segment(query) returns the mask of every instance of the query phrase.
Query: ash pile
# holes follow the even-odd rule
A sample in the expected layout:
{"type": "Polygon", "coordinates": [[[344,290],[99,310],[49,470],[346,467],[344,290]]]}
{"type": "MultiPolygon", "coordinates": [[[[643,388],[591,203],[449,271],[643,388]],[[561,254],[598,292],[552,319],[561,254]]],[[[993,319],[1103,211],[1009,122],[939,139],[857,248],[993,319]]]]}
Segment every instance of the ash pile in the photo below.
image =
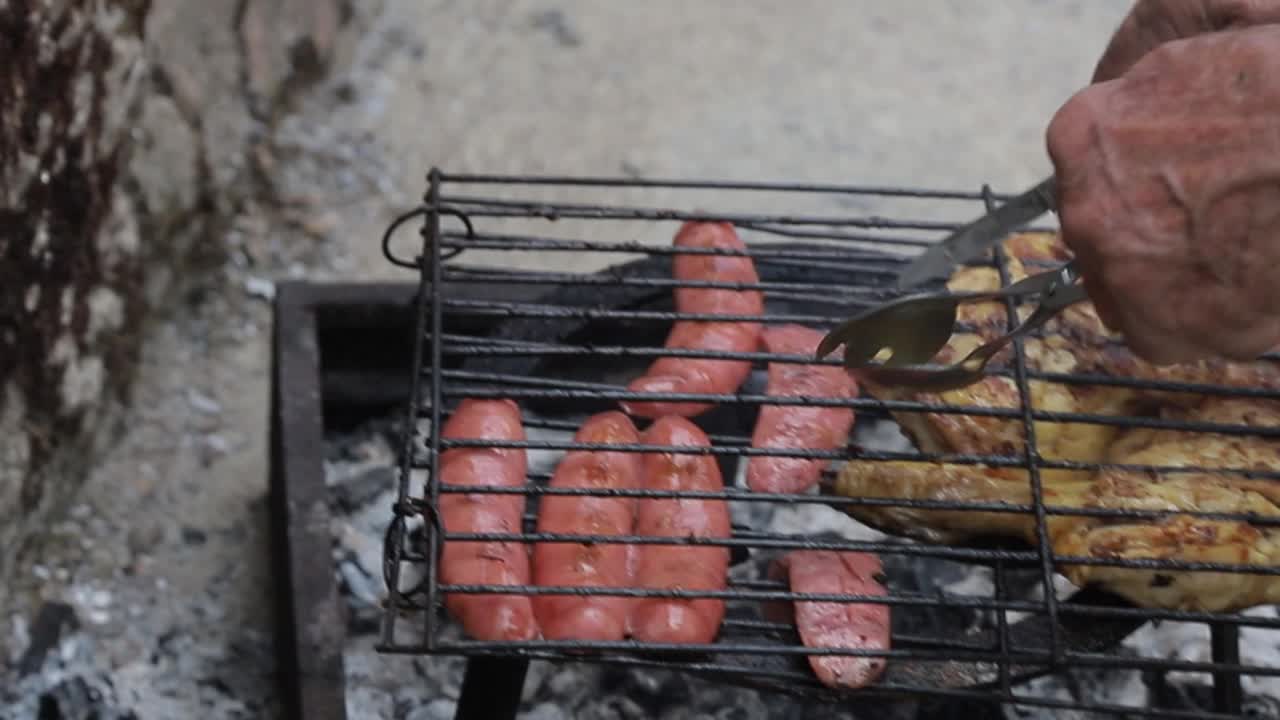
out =
{"type": "Polygon", "coordinates": [[[13,621],[6,641],[12,653],[0,678],[0,720],[138,720],[197,717],[219,720],[247,720],[276,716],[272,648],[269,637],[252,637],[243,642],[210,637],[199,629],[172,627],[152,642],[153,630],[135,617],[131,627],[121,627],[121,634],[107,635],[102,632],[105,597],[95,597],[83,603],[45,602],[31,622],[13,621]],[[153,643],[151,651],[134,660],[120,662],[115,653],[126,643],[153,643]]]}
{"type": "MultiPolygon", "coordinates": [[[[382,576],[382,541],[396,495],[395,447],[399,440],[398,422],[380,418],[327,439],[326,482],[330,489],[335,571],[349,619],[345,651],[347,709],[353,720],[393,717],[417,720],[446,720],[454,716],[466,660],[450,656],[384,656],[376,652],[385,591],[382,576]]],[[[1101,718],[1115,715],[1050,707],[1009,705],[1003,708],[948,699],[831,705],[699,678],[682,672],[572,662],[558,663],[536,660],[529,665],[519,718],[533,720],[641,720],[747,720],[800,717],[816,720],[946,720],[950,718],[1101,718]]],[[[1162,678],[1139,670],[1087,667],[1043,677],[1013,687],[1014,694],[1073,704],[1106,704],[1145,708],[1158,701],[1165,708],[1213,712],[1211,680],[1207,674],[1170,673],[1162,678]]],[[[827,506],[738,502],[732,508],[734,525],[784,535],[841,537],[858,541],[912,542],[888,537],[827,506]]],[[[995,578],[989,567],[932,558],[885,553],[882,557],[889,590],[936,596],[993,598],[995,578]]],[[[1198,624],[1149,622],[1110,652],[1124,657],[1210,661],[1208,628],[1198,624]]],[[[978,608],[939,607],[911,613],[893,613],[893,633],[927,636],[962,627],[977,631],[999,627],[996,613],[978,608]]],[[[911,446],[892,421],[861,414],[854,442],[871,450],[908,451],[911,446]]],[[[1280,719],[1280,678],[1244,678],[1247,716],[1280,719]]],[[[1242,631],[1241,664],[1280,665],[1280,638],[1266,630],[1242,631]]],[[[1006,571],[1006,591],[1012,599],[1043,601],[1039,570],[1006,571]]],[[[731,567],[733,580],[760,579],[769,558],[754,556],[731,567]]],[[[530,473],[551,473],[561,455],[560,451],[530,450],[530,473]]],[[[530,441],[571,442],[572,433],[529,427],[530,441]]],[[[442,630],[441,640],[464,639],[459,626],[449,619],[442,630]]],[[[1060,600],[1075,590],[1063,580],[1056,590],[1060,600]]],[[[1274,607],[1253,609],[1250,614],[1276,617],[1274,607]]],[[[744,488],[743,462],[733,483],[744,488]]],[[[425,436],[430,424],[422,422],[419,429],[425,436]]],[[[421,488],[422,470],[412,484],[421,488]]]]}

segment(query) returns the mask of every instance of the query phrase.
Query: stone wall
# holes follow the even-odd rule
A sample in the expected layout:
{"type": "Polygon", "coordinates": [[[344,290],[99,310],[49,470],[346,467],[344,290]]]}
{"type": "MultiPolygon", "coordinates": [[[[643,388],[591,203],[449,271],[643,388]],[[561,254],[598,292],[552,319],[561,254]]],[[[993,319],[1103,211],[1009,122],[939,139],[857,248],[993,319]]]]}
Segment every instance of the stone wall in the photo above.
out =
{"type": "Polygon", "coordinates": [[[223,230],[240,207],[269,195],[269,175],[255,160],[292,95],[325,73],[338,46],[345,13],[335,0],[0,0],[0,549],[0,588],[15,562],[15,547],[75,493],[87,466],[111,444],[122,406],[126,405],[147,320],[192,281],[223,263],[223,230]]]}

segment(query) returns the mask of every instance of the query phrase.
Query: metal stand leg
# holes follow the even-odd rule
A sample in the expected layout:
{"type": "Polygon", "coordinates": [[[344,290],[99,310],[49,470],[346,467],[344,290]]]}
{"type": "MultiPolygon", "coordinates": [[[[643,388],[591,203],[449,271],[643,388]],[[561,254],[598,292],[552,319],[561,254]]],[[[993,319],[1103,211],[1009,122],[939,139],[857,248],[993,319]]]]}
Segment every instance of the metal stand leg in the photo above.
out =
{"type": "Polygon", "coordinates": [[[1174,705],[1165,670],[1144,670],[1141,677],[1150,694],[1151,699],[1150,706],[1156,708],[1167,708],[1174,705]]]}
{"type": "Polygon", "coordinates": [[[468,660],[456,710],[454,720],[516,720],[529,662],[523,659],[474,657],[468,660]]]}
{"type": "MultiPolygon", "coordinates": [[[[1243,694],[1240,675],[1232,670],[1213,673],[1214,712],[1231,715],[1240,715],[1243,707],[1243,694]]],[[[1220,624],[1216,623],[1211,625],[1211,641],[1212,659],[1215,664],[1239,665],[1239,626],[1234,624],[1220,624]]]]}

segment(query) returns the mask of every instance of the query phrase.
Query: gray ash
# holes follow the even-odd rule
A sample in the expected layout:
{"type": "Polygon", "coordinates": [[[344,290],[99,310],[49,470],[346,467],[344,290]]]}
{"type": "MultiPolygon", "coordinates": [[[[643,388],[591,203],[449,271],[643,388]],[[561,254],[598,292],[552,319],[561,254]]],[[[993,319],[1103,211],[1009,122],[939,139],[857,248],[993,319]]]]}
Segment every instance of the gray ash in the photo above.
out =
{"type": "MultiPolygon", "coordinates": [[[[346,655],[348,707],[352,718],[405,717],[420,720],[453,717],[466,665],[462,658],[446,656],[383,656],[374,651],[385,590],[381,577],[381,543],[396,491],[393,469],[398,432],[395,421],[378,420],[327,440],[326,481],[332,490],[335,572],[349,615],[346,655]]],[[[524,685],[520,717],[537,719],[722,718],[790,718],[946,720],[950,718],[1099,718],[1111,715],[1031,706],[1006,706],[952,700],[880,702],[867,699],[841,706],[680,672],[589,663],[532,661],[524,685]]],[[[1172,674],[1161,684],[1138,670],[1074,669],[1014,685],[1015,695],[1087,704],[1103,703],[1147,708],[1156,701],[1169,708],[1210,710],[1207,677],[1172,674]]],[[[909,544],[908,540],[891,538],[827,506],[735,502],[730,505],[735,526],[809,538],[827,536],[909,544]]],[[[926,557],[886,553],[882,555],[887,585],[896,593],[993,598],[996,578],[993,568],[926,557]]],[[[894,608],[894,638],[938,638],[964,631],[996,633],[999,619],[994,611],[942,606],[894,608]]],[[[1131,656],[1209,660],[1207,630],[1198,624],[1148,623],[1109,653],[1131,656]]],[[[866,416],[860,419],[855,442],[870,449],[905,450],[909,445],[893,423],[866,416]]],[[[1280,681],[1246,679],[1247,706],[1259,717],[1273,718],[1280,699],[1280,681]]],[[[1244,630],[1241,652],[1244,664],[1274,665],[1280,656],[1275,640],[1262,630],[1244,630]]],[[[1006,568],[1002,579],[1009,598],[1043,601],[1039,569],[1006,568]]],[[[804,659],[718,656],[716,661],[808,673],[804,659]]],[[[736,580],[762,579],[773,554],[753,551],[730,569],[736,580]]],[[[531,472],[550,472],[559,458],[558,452],[536,451],[530,455],[531,472]]],[[[530,428],[530,440],[569,440],[570,433],[530,428]]],[[[756,604],[730,604],[729,614],[759,619],[756,604]]],[[[447,617],[440,632],[443,640],[463,639],[460,628],[447,617]]],[[[1064,598],[1075,590],[1058,577],[1057,597],[1064,598]]],[[[771,638],[760,635],[751,642],[795,642],[794,638],[771,638]]],[[[741,485],[744,481],[741,465],[726,479],[741,485]]],[[[1275,616],[1274,608],[1259,608],[1253,613],[1275,616]]],[[[420,473],[412,479],[416,488],[425,480],[420,473]]]]}
{"type": "MultiPolygon", "coordinates": [[[[247,631],[242,639],[231,639],[225,647],[193,631],[176,628],[157,637],[150,653],[136,660],[122,663],[113,657],[107,642],[86,630],[73,606],[50,601],[36,613],[37,620],[24,632],[27,642],[18,661],[0,676],[0,720],[133,720],[195,717],[248,719],[275,716],[275,708],[263,700],[273,697],[272,648],[270,640],[247,631]]],[[[135,630],[140,639],[145,633],[135,630]]]]}
{"type": "MultiPolygon", "coordinates": [[[[466,665],[462,658],[433,656],[410,658],[379,655],[374,649],[379,629],[380,605],[386,594],[381,575],[381,543],[396,492],[394,477],[396,423],[379,419],[349,434],[329,437],[325,480],[332,490],[331,503],[337,580],[349,613],[346,659],[348,709],[354,719],[395,716],[426,720],[452,718],[466,665]]],[[[752,720],[770,718],[804,717],[819,720],[855,720],[864,716],[847,709],[814,705],[781,695],[728,685],[680,672],[629,668],[609,664],[531,662],[522,695],[521,718],[549,719],[618,720],[658,718],[677,720],[752,720]]],[[[545,472],[555,467],[559,452],[535,452],[531,454],[531,472],[545,472]]],[[[459,626],[447,621],[440,632],[445,640],[463,639],[459,626]]],[[[567,435],[530,429],[531,439],[567,439],[567,435]]],[[[749,566],[739,566],[734,572],[755,573],[749,566]]]]}

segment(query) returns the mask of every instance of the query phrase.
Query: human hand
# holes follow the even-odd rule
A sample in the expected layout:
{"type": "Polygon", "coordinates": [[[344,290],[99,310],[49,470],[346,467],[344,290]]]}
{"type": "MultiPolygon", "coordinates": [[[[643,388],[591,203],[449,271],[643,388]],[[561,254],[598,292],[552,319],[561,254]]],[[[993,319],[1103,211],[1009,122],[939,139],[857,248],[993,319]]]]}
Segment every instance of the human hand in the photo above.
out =
{"type": "Polygon", "coordinates": [[[1089,86],[1072,97],[1052,119],[1047,132],[1048,151],[1055,168],[1063,241],[1076,255],[1089,295],[1103,322],[1122,333],[1133,352],[1159,365],[1209,358],[1252,359],[1280,344],[1280,25],[1263,25],[1162,43],[1141,57],[1119,77],[1089,86]]]}
{"type": "Polygon", "coordinates": [[[1168,41],[1192,37],[1205,33],[1280,22],[1280,0],[1138,0],[1114,34],[1096,66],[1093,81],[1098,82],[1110,80],[1120,76],[1149,51],[1168,41]]]}

